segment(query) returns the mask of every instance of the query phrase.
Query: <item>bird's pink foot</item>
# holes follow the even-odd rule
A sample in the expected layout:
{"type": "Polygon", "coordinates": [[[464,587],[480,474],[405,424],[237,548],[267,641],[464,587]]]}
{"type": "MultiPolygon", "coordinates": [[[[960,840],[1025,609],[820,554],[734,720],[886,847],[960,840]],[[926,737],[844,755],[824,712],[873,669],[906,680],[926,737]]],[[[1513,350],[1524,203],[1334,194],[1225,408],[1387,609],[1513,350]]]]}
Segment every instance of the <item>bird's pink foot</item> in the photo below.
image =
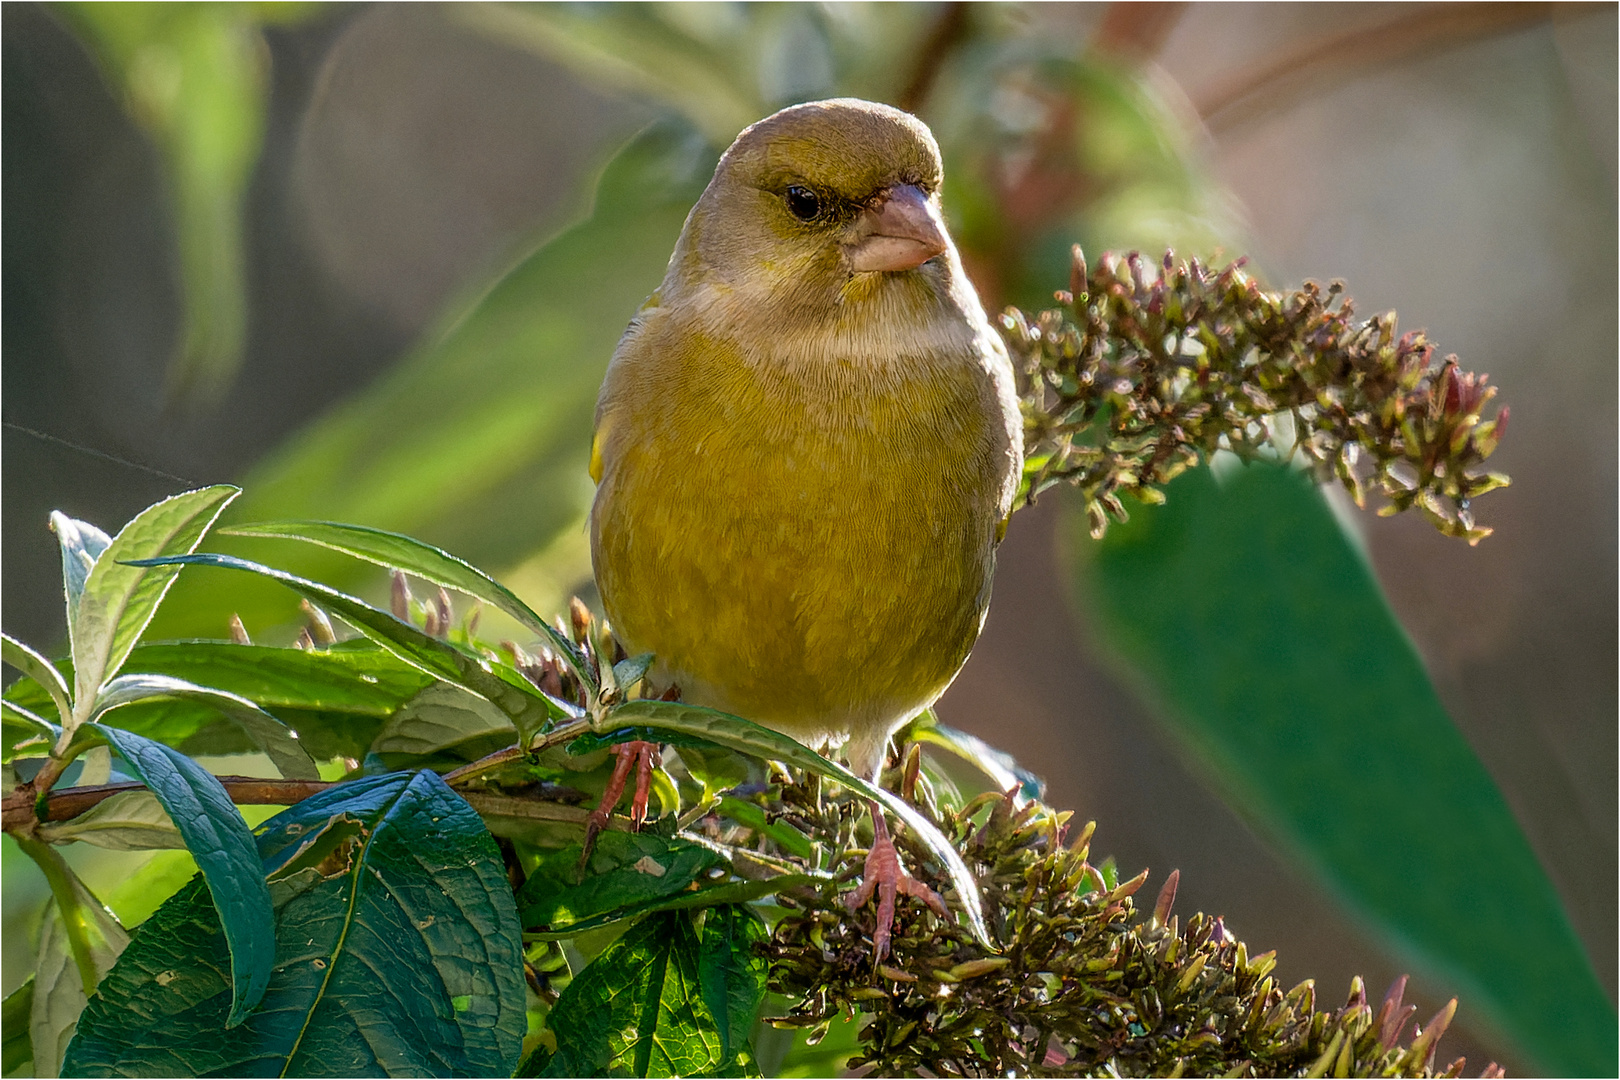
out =
{"type": "Polygon", "coordinates": [[[874,803],[871,807],[874,826],[874,840],[866,858],[862,883],[844,902],[852,912],[865,904],[875,892],[879,899],[876,925],[873,936],[875,959],[879,962],[888,956],[898,895],[907,895],[922,901],[943,919],[949,919],[949,913],[939,894],[904,870],[879,808],[874,803]]]}
{"type": "Polygon", "coordinates": [[[597,835],[607,824],[627,785],[631,768],[636,768],[636,780],[631,802],[630,815],[633,826],[638,830],[646,818],[651,775],[657,744],[644,741],[629,741],[617,745],[613,748],[618,760],[598,806],[587,819],[582,861],[589,858],[597,835]]]}

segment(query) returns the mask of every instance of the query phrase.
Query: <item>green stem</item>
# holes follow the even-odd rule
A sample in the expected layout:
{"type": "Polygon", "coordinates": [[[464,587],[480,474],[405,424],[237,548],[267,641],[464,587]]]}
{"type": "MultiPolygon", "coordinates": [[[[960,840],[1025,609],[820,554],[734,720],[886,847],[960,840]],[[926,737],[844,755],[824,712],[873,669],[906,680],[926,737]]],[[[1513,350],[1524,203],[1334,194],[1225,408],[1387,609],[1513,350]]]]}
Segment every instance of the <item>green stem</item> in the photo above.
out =
{"type": "Polygon", "coordinates": [[[44,874],[52,890],[87,997],[93,995],[99,981],[99,975],[91,951],[91,945],[86,932],[88,916],[83,910],[82,896],[72,871],[58,852],[50,845],[28,835],[12,834],[21,849],[33,859],[44,874]]]}

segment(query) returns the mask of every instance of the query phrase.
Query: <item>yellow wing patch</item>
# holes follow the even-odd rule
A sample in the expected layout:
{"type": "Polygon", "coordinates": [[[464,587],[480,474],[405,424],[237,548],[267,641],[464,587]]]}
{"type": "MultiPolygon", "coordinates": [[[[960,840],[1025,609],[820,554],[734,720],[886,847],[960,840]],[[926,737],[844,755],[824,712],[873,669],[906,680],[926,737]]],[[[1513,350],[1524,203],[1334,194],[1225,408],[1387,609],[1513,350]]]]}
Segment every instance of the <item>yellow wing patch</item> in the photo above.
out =
{"type": "Polygon", "coordinates": [[[603,447],[608,431],[609,425],[605,418],[593,435],[589,466],[589,473],[594,483],[600,484],[603,473],[603,447]]]}

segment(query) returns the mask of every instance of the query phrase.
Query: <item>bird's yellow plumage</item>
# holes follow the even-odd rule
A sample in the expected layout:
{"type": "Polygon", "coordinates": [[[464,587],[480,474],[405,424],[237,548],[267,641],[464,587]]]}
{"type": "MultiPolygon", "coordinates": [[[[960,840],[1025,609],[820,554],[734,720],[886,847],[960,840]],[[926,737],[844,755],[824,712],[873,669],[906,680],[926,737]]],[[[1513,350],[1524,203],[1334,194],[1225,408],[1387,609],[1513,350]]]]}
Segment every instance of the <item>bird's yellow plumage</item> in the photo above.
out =
{"type": "Polygon", "coordinates": [[[599,483],[590,525],[597,582],[613,628],[629,650],[656,653],[655,682],[679,684],[685,699],[742,715],[808,742],[847,743],[852,766],[872,776],[893,730],[941,695],[966,659],[987,611],[996,544],[1017,484],[1021,433],[1010,365],[968,282],[939,217],[940,160],[933,138],[919,120],[884,106],[847,100],[793,106],[740,134],[688,219],[662,286],[632,322],[612,359],[599,402],[591,472],[599,483]]]}

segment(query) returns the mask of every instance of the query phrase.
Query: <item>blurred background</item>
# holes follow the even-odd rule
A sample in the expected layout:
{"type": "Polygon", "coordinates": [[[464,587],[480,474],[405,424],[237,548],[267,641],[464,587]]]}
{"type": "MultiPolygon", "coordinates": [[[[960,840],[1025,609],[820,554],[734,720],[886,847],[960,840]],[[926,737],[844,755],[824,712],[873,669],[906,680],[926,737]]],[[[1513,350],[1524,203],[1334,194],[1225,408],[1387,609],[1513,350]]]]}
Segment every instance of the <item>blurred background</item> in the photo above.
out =
{"type": "MultiPolygon", "coordinates": [[[[1616,984],[1616,6],[1609,4],[566,5],[541,9],[476,5],[12,5],[4,6],[3,622],[8,632],[47,650],[65,645],[59,559],[45,516],[57,508],[111,530],[158,497],[207,482],[243,483],[236,520],[299,516],[355,521],[410,532],[489,568],[543,612],[591,587],[581,519],[591,493],[584,467],[594,391],[617,334],[660,275],[681,218],[739,127],[783,104],[846,92],[911,107],[933,126],[947,152],[947,213],[987,306],[1041,306],[1067,280],[1066,245],[1250,258],[1270,286],[1342,277],[1364,315],[1390,309],[1500,387],[1513,421],[1495,461],[1515,482],[1476,509],[1496,535],[1471,549],[1412,517],[1342,513],[1457,727],[1503,793],[1612,1003],[1616,984]]],[[[1224,786],[1122,665],[1088,605],[1060,492],[1014,518],[985,635],[938,712],[1044,775],[1052,802],[1100,823],[1095,847],[1127,869],[1182,870],[1180,907],[1216,912],[1254,950],[1277,949],[1283,985],[1315,976],[1323,1004],[1336,1004],[1356,973],[1375,995],[1405,970],[1422,1019],[1460,987],[1310,870],[1224,786]]],[[[268,641],[292,614],[278,595],[184,578],[155,633],[220,637],[232,609],[268,641]]],[[[4,990],[23,979],[33,954],[24,934],[44,897],[6,843],[4,990]]],[[[1523,1039],[1487,1022],[1466,997],[1445,1053],[1533,1072],[1523,1039]]],[[[374,589],[353,567],[312,556],[304,570],[374,589]]]]}

